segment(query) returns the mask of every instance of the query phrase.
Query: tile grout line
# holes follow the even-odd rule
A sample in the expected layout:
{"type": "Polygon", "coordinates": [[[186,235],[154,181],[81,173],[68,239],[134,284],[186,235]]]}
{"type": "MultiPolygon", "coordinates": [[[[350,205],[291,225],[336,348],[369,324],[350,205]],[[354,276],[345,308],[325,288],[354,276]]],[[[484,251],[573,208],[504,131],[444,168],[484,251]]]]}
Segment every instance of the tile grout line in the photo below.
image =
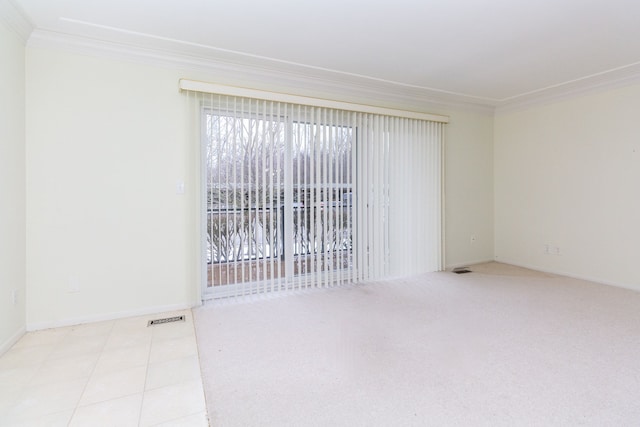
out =
{"type": "MultiPolygon", "coordinates": [[[[79,384],[81,388],[78,398],[73,406],[67,410],[68,418],[67,425],[71,425],[80,412],[81,406],[86,407],[100,404],[113,399],[88,403],[85,405],[81,405],[84,397],[88,390],[92,379],[96,376],[100,362],[103,358],[111,340],[118,336],[118,320],[113,320],[104,331],[104,342],[95,350],[96,358],[88,372],[84,382],[79,384]]],[[[152,329],[150,344],[147,349],[143,389],[139,406],[138,425],[142,425],[142,414],[148,391],[151,357],[153,346],[166,340],[183,339],[183,332],[177,337],[160,333],[161,329],[152,329]]],[[[197,375],[193,378],[199,386],[200,390],[204,392],[202,381],[202,374],[199,349],[197,343],[193,313],[192,309],[186,309],[189,320],[193,324],[184,331],[188,334],[184,337],[191,337],[195,342],[195,355],[182,357],[174,360],[190,359],[195,356],[195,361],[198,365],[197,375]]],[[[57,350],[65,348],[63,341],[72,335],[74,331],[73,326],[64,328],[66,332],[51,346],[42,360],[33,365],[37,372],[46,364],[57,350]]],[[[205,404],[195,412],[181,415],[161,422],[168,422],[186,417],[194,416],[198,414],[204,414],[208,424],[208,416],[205,398],[205,404]]],[[[79,335],[76,339],[83,340],[83,335],[79,335]]],[[[138,393],[132,393],[122,397],[132,396],[138,393]]],[[[39,418],[51,415],[51,414],[42,414],[39,418]]],[[[180,383],[186,382],[181,378],[180,383]]],[[[83,377],[78,380],[83,381],[83,377]]]]}
{"type": "MultiPolygon", "coordinates": [[[[39,344],[15,347],[21,342],[19,341],[28,336],[33,336],[42,331],[27,331],[9,350],[0,356],[0,359],[9,352],[12,348],[29,349],[44,347],[50,347],[50,349],[42,360],[33,365],[33,372],[28,380],[21,385],[17,393],[20,397],[16,399],[14,403],[19,402],[23,395],[28,396],[27,390],[34,387],[38,387],[38,384],[33,384],[33,382],[40,372],[57,348],[61,345],[61,341],[71,332],[67,330],[64,335],[55,342],[50,345],[37,345],[39,344]]],[[[10,415],[12,411],[11,405],[4,411],[4,415],[10,415]]],[[[51,414],[42,414],[41,417],[47,416],[51,414]]],[[[47,330],[54,330],[58,328],[51,328],[47,330]]]]}
{"type": "Polygon", "coordinates": [[[208,419],[208,415],[206,409],[204,411],[200,411],[191,413],[186,415],[184,415],[157,423],[149,426],[150,427],[152,427],[176,421],[193,416],[200,414],[204,412],[207,419],[207,422],[209,426],[208,419]]]}
{"type": "Polygon", "coordinates": [[[88,377],[78,400],[73,410],[71,417],[68,422],[67,425],[71,424],[76,414],[83,396],[87,389],[89,383],[95,371],[99,361],[103,353],[107,343],[113,332],[114,327],[116,322],[112,321],[111,327],[103,344],[98,357],[88,377]]]}
{"type": "MultiPolygon", "coordinates": [[[[195,356],[198,366],[198,375],[195,379],[186,381],[181,379],[178,383],[160,386],[153,389],[146,389],[150,364],[150,353],[147,365],[147,371],[145,379],[145,389],[143,393],[143,398],[142,405],[144,404],[144,400],[147,392],[177,385],[193,381],[198,383],[203,394],[204,399],[204,388],[202,380],[202,373],[195,329],[195,324],[192,309],[186,309],[189,311],[191,324],[190,328],[191,332],[190,336],[192,337],[196,343],[195,348],[196,354],[192,356],[187,356],[176,359],[171,359],[164,362],[156,362],[159,363],[164,363],[187,359],[195,356]]],[[[181,415],[175,418],[168,419],[152,425],[158,425],[203,413],[209,426],[209,419],[205,399],[204,406],[199,411],[181,415]]],[[[187,336],[165,338],[157,337],[155,331],[158,331],[162,329],[155,329],[152,335],[152,348],[154,342],[158,342],[176,340],[189,337],[187,336]]],[[[141,426],[142,407],[141,409],[139,421],[138,425],[141,426]]]]}
{"type": "MultiPolygon", "coordinates": [[[[148,351],[146,364],[145,369],[145,378],[143,386],[142,395],[138,416],[138,426],[141,426],[142,413],[144,405],[146,394],[146,390],[148,378],[151,352],[154,344],[155,338],[155,334],[153,329],[151,335],[151,340],[148,351]]],[[[149,324],[145,327],[149,328],[149,324]]]]}
{"type": "MultiPolygon", "coordinates": [[[[154,389],[147,390],[147,384],[150,362],[151,349],[153,348],[153,345],[156,341],[156,329],[152,331],[151,344],[149,348],[149,353],[147,359],[146,369],[145,376],[145,381],[139,413],[138,426],[141,427],[142,410],[147,392],[148,391],[155,390],[163,387],[158,387],[154,389]]],[[[193,314],[191,313],[192,328],[194,327],[193,322],[193,314]]],[[[165,420],[160,423],[164,423],[172,420],[165,420]]],[[[195,339],[195,330],[193,330],[193,335],[195,339]]],[[[197,350],[197,338],[196,340],[196,352],[197,350]]],[[[198,366],[200,369],[199,360],[198,360],[198,366]]],[[[205,412],[206,410],[206,404],[205,406],[205,412]]]]}
{"type": "Polygon", "coordinates": [[[195,312],[194,314],[193,308],[190,309],[193,332],[196,344],[196,353],[198,364],[199,375],[199,379],[201,387],[204,400],[204,408],[205,416],[207,421],[207,425],[210,425],[210,419],[208,411],[207,399],[207,395],[204,384],[201,359],[200,354],[200,348],[198,344],[199,342],[196,327],[195,312]]]}

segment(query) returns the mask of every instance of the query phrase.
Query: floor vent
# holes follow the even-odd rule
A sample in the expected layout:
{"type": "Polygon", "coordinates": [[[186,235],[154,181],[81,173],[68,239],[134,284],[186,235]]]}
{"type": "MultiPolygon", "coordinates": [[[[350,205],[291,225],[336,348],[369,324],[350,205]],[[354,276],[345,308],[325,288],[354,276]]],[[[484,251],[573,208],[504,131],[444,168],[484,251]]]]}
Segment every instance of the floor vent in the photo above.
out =
{"type": "Polygon", "coordinates": [[[472,271],[467,267],[457,267],[452,270],[453,273],[460,274],[469,273],[472,271]]]}
{"type": "Polygon", "coordinates": [[[175,322],[185,321],[185,317],[186,316],[183,315],[179,316],[164,318],[152,320],[149,321],[147,326],[151,326],[175,322]]]}

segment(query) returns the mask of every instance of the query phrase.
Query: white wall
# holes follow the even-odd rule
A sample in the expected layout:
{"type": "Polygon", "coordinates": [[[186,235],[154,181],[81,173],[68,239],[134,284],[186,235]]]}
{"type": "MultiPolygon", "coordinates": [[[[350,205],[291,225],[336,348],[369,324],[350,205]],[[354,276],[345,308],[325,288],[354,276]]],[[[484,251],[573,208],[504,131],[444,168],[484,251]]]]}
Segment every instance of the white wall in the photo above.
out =
{"type": "Polygon", "coordinates": [[[495,117],[495,249],[496,260],[632,288],[640,290],[639,247],[640,235],[640,84],[591,94],[518,112],[500,114],[495,117]],[[547,244],[550,254],[545,253],[547,244]]]}
{"type": "Polygon", "coordinates": [[[467,265],[493,260],[494,247],[493,174],[493,117],[485,114],[462,112],[451,112],[451,122],[447,125],[445,179],[446,205],[445,225],[446,241],[446,263],[449,267],[467,265]]]}
{"type": "Polygon", "coordinates": [[[0,354],[22,335],[25,327],[25,81],[24,77],[25,67],[25,48],[23,43],[15,33],[7,28],[0,22],[0,87],[0,354]],[[17,292],[17,303],[13,303],[13,292],[17,292]]]}
{"type": "MultiPolygon", "coordinates": [[[[28,326],[34,328],[116,316],[164,307],[188,305],[197,301],[198,277],[195,261],[197,204],[195,190],[197,182],[197,148],[190,133],[185,98],[177,92],[180,77],[219,82],[216,76],[190,73],[109,59],[83,56],[50,49],[27,48],[27,188],[28,326]],[[186,180],[187,195],[175,195],[175,186],[178,179],[186,180]],[[76,285],[80,292],[69,292],[76,285]]],[[[493,210],[491,161],[493,117],[483,113],[430,110],[452,116],[447,133],[447,254],[448,264],[492,259],[493,210]],[[468,239],[472,233],[479,238],[473,247],[468,239]]],[[[270,85],[262,80],[258,87],[268,89],[270,85]]]]}
{"type": "Polygon", "coordinates": [[[194,173],[191,163],[195,148],[186,131],[184,103],[177,89],[178,72],[54,51],[29,48],[27,52],[27,282],[28,292],[27,321],[30,329],[188,306],[197,299],[193,265],[194,173]],[[176,195],[177,180],[186,181],[187,195],[176,195]]]}

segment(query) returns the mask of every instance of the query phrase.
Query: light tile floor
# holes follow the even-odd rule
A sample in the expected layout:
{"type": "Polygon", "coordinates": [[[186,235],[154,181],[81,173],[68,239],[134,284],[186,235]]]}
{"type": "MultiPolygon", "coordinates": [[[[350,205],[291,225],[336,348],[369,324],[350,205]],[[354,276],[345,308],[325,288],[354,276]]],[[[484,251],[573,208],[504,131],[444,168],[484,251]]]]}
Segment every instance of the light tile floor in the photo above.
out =
{"type": "Polygon", "coordinates": [[[186,426],[208,426],[193,320],[190,310],[166,313],[45,330],[28,333],[0,358],[0,426],[186,426]],[[147,320],[185,314],[185,321],[147,327],[147,320]]]}

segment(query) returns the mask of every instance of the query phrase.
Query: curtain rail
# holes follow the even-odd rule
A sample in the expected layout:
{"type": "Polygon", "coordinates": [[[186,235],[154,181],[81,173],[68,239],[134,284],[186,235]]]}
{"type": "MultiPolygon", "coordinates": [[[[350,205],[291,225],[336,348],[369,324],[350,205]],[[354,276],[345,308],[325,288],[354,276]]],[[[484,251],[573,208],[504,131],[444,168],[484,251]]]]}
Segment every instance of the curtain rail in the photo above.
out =
{"type": "Polygon", "coordinates": [[[409,111],[331,100],[258,90],[197,81],[186,79],[180,79],[179,84],[180,90],[234,96],[289,103],[351,111],[422,120],[441,123],[449,123],[449,116],[409,111]]]}

